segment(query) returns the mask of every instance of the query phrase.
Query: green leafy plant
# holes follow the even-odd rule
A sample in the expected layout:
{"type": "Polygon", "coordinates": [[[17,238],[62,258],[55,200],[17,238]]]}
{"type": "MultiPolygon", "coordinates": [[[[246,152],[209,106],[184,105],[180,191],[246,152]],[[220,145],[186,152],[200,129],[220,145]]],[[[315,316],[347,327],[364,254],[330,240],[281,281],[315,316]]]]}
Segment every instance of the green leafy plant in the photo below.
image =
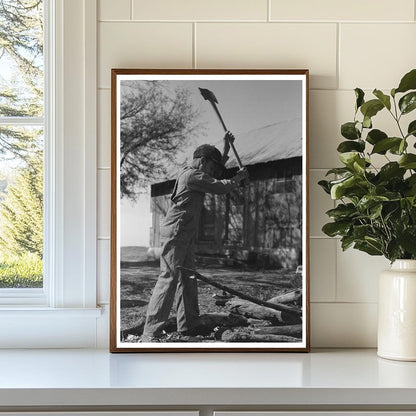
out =
{"type": "Polygon", "coordinates": [[[325,234],[332,237],[340,236],[343,251],[351,247],[373,255],[382,255],[392,262],[398,259],[416,259],[416,159],[414,137],[416,137],[416,120],[404,122],[405,116],[416,109],[416,69],[413,69],[402,78],[397,88],[393,88],[389,95],[376,88],[373,92],[374,97],[366,102],[364,90],[355,88],[356,99],[354,120],[343,124],[341,128],[341,134],[345,140],[340,143],[337,149],[343,166],[329,170],[326,175],[336,175],[334,180],[323,180],[318,183],[334,200],[338,201],[337,207],[326,212],[333,221],[324,225],[322,229],[325,234]],[[373,127],[373,117],[381,111],[387,111],[395,122],[395,132],[390,134],[373,127]],[[381,156],[386,162],[381,166],[374,161],[381,156]]]}

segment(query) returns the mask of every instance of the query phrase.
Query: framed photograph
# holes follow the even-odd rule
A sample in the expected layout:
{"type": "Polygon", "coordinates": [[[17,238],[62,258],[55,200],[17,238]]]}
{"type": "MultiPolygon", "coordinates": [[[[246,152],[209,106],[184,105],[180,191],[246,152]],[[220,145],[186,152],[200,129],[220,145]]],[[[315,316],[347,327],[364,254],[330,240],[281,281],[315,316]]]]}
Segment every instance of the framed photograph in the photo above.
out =
{"type": "Polygon", "coordinates": [[[111,286],[110,352],[184,352],[309,351],[308,148],[308,70],[170,70],[112,69],[112,122],[111,286]]]}

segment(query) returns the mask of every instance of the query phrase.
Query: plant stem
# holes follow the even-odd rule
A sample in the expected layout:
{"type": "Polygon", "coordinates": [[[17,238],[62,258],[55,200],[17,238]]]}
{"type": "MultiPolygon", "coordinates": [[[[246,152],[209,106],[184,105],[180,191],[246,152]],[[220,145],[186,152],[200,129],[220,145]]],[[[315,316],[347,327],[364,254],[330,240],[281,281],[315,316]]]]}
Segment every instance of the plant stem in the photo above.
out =
{"type": "Polygon", "coordinates": [[[392,116],[396,122],[397,125],[399,129],[400,133],[404,139],[406,138],[401,128],[399,120],[400,120],[402,114],[401,113],[398,117],[397,106],[395,98],[393,98],[394,107],[395,111],[395,116],[389,109],[389,112],[392,116]]]}

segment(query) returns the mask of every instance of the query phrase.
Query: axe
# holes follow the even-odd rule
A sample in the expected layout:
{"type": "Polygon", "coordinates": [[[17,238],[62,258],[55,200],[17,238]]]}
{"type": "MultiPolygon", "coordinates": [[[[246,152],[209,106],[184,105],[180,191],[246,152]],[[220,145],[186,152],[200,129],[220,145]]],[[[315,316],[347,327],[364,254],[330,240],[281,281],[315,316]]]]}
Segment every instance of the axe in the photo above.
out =
{"type": "MultiPolygon", "coordinates": [[[[219,111],[217,106],[218,102],[213,92],[207,89],[199,88],[200,91],[202,96],[205,100],[208,100],[211,104],[221,123],[224,129],[224,132],[228,130],[219,111]]],[[[241,160],[237,152],[233,142],[229,141],[230,146],[234,154],[238,164],[239,168],[242,169],[243,167],[241,160]]]]}

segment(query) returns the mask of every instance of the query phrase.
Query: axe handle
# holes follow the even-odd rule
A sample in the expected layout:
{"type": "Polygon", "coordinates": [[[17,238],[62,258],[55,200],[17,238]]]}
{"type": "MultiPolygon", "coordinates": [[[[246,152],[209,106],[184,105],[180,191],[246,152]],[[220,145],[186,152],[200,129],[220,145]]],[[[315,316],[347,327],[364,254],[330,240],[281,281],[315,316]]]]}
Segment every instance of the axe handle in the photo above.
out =
{"type": "Polygon", "coordinates": [[[243,167],[241,160],[237,152],[233,142],[229,141],[230,146],[233,151],[233,152],[235,156],[240,169],[244,168],[243,167]]]}
{"type": "MultiPolygon", "coordinates": [[[[221,123],[223,127],[225,132],[228,130],[225,124],[219,111],[215,102],[210,101],[211,104],[221,123]]],[[[237,152],[233,142],[229,141],[230,146],[236,158],[239,168],[242,169],[243,167],[243,165],[239,156],[237,152]]]]}

